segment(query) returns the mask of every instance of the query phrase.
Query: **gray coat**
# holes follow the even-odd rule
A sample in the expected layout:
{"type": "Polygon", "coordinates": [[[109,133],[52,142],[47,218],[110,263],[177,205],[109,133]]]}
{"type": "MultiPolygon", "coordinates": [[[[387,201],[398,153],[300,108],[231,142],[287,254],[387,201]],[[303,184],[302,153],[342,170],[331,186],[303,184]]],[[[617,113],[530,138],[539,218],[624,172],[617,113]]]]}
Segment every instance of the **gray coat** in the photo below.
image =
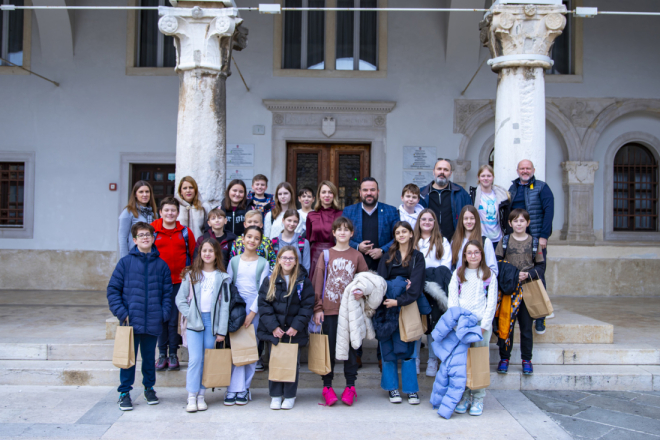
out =
{"type": "Polygon", "coordinates": [[[131,249],[135,246],[135,244],[131,235],[131,227],[138,222],[147,222],[147,219],[138,211],[138,217],[134,217],[132,213],[127,209],[125,208],[121,213],[119,217],[118,237],[119,247],[119,258],[122,258],[127,255],[131,249]]]}
{"type": "MultiPolygon", "coordinates": [[[[229,302],[231,297],[230,290],[231,279],[228,274],[216,270],[212,301],[214,305],[211,311],[211,320],[213,324],[213,335],[227,336],[230,303],[229,302]],[[224,294],[226,288],[227,295],[224,294]]],[[[189,305],[187,299],[189,294],[190,286],[190,275],[188,274],[182,281],[180,288],[175,300],[177,307],[181,313],[187,320],[187,329],[194,331],[203,331],[204,329],[200,308],[201,300],[201,282],[195,283],[194,288],[195,294],[189,305]]]]}

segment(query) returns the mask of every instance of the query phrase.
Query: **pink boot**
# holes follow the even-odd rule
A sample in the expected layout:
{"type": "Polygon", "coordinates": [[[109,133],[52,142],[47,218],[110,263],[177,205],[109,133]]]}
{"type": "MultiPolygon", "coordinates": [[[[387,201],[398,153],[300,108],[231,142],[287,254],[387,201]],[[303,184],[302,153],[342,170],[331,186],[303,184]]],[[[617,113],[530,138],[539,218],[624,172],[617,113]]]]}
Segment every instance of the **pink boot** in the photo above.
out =
{"type": "Polygon", "coordinates": [[[325,400],[325,406],[331,406],[335,404],[338,400],[338,399],[332,387],[324,387],[323,390],[322,394],[325,400]]]}
{"type": "Polygon", "coordinates": [[[352,387],[346,387],[342,395],[341,399],[343,403],[349,406],[353,406],[354,400],[357,396],[357,394],[354,386],[350,386],[352,387]]]}

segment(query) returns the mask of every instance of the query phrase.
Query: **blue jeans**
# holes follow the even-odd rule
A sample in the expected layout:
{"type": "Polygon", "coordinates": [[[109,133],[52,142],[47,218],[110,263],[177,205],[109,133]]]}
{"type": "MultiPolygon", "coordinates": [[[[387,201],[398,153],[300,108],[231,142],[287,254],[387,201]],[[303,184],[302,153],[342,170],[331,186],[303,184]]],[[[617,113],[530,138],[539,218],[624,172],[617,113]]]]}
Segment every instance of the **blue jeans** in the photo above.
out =
{"type": "MultiPolygon", "coordinates": [[[[402,380],[402,392],[407,394],[410,393],[417,393],[419,388],[416,371],[416,362],[414,357],[406,360],[402,360],[401,372],[402,380]]],[[[383,361],[382,365],[381,388],[387,391],[399,390],[398,361],[394,362],[383,361]]]]}
{"type": "MultiPolygon", "coordinates": [[[[429,359],[438,359],[434,352],[433,353],[432,344],[431,346],[433,339],[431,335],[432,334],[426,335],[428,352],[429,352],[429,359]]],[[[415,349],[414,356],[416,359],[420,357],[421,346],[423,337],[422,336],[415,344],[415,349]]]]}
{"type": "Polygon", "coordinates": [[[186,388],[189,393],[198,393],[201,389],[205,389],[201,382],[203,373],[205,349],[215,349],[216,338],[213,334],[213,328],[211,320],[211,313],[202,313],[202,318],[204,330],[199,332],[186,329],[187,342],[188,346],[189,358],[186,382],[186,388]]]}
{"type": "MultiPolygon", "coordinates": [[[[143,379],[143,384],[145,389],[153,387],[156,381],[155,360],[155,353],[158,337],[146,334],[134,334],[134,345],[136,357],[139,347],[142,360],[141,368],[143,379]]],[[[132,386],[135,380],[136,365],[127,369],[120,369],[120,385],[118,389],[120,393],[128,392],[133,389],[132,386]]]]}

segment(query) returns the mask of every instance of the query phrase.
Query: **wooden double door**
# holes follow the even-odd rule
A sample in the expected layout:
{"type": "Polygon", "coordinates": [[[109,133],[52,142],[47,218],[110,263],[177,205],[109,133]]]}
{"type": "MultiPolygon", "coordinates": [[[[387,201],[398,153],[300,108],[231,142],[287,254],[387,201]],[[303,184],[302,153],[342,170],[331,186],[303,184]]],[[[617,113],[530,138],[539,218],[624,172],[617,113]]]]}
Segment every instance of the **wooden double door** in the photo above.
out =
{"type": "Polygon", "coordinates": [[[151,184],[154,192],[154,196],[157,207],[162,199],[169,196],[174,196],[175,192],[175,164],[132,164],[132,181],[129,190],[129,194],[136,182],[142,180],[151,184]]]}
{"type": "Polygon", "coordinates": [[[339,194],[339,202],[342,209],[346,206],[360,202],[359,189],[361,180],[370,175],[370,144],[327,144],[289,143],[287,147],[287,181],[298,191],[304,187],[309,187],[316,193],[320,181],[329,180],[337,186],[339,194]]]}

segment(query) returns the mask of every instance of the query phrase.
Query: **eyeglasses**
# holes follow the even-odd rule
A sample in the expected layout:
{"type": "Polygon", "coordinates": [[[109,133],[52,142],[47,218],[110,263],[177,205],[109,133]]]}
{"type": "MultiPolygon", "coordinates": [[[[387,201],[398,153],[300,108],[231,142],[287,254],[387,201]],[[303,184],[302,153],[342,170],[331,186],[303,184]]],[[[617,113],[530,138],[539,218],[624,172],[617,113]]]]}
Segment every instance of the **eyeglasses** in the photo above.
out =
{"type": "Polygon", "coordinates": [[[466,254],[468,257],[479,256],[481,255],[481,252],[479,251],[476,251],[472,252],[466,252],[466,254]]]}
{"type": "Polygon", "coordinates": [[[140,239],[152,237],[152,234],[139,234],[135,237],[138,239],[140,239]]]}
{"type": "Polygon", "coordinates": [[[287,262],[293,262],[295,261],[295,257],[281,257],[280,260],[287,262]]]}

